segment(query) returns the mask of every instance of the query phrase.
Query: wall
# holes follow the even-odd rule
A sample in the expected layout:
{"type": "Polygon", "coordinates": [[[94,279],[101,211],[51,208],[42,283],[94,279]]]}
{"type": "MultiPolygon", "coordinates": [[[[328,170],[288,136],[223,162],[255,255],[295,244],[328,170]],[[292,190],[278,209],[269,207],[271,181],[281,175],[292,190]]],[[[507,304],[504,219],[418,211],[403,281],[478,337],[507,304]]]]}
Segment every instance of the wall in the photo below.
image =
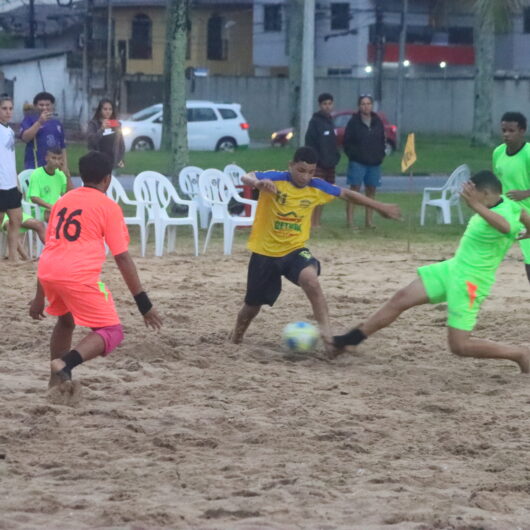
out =
{"type": "MultiPolygon", "coordinates": [[[[473,97],[474,84],[472,78],[449,79],[439,78],[425,78],[421,79],[407,79],[405,83],[404,96],[403,128],[405,132],[467,134],[471,133],[473,118],[473,97]]],[[[288,126],[288,80],[281,78],[251,77],[208,77],[196,79],[196,92],[187,94],[190,99],[203,99],[221,102],[236,102],[242,104],[242,110],[252,129],[272,131],[288,126]]],[[[527,114],[530,107],[530,80],[498,79],[495,83],[493,112],[494,132],[502,114],[509,110],[519,110],[527,114]]],[[[373,92],[372,81],[368,79],[340,78],[316,78],[315,95],[325,91],[334,94],[336,110],[355,108],[358,94],[373,92]]],[[[397,87],[395,79],[385,79],[383,86],[383,100],[381,109],[391,121],[395,120],[396,103],[395,98],[397,87]]]]}

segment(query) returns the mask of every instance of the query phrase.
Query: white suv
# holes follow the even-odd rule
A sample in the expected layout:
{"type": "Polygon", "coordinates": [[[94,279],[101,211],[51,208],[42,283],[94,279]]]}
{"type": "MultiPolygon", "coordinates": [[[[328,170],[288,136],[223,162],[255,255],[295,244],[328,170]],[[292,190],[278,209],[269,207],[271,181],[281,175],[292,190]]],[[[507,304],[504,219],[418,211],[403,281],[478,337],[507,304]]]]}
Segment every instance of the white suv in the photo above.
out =
{"type": "MultiPolygon", "coordinates": [[[[249,126],[241,113],[239,104],[224,104],[207,101],[197,101],[191,100],[186,102],[187,112],[187,122],[188,146],[190,150],[219,150],[230,151],[239,146],[248,146],[250,141],[248,132],[249,126]]],[[[122,129],[126,150],[159,150],[161,145],[163,110],[163,104],[156,104],[137,112],[127,120],[121,120],[122,129]]]]}

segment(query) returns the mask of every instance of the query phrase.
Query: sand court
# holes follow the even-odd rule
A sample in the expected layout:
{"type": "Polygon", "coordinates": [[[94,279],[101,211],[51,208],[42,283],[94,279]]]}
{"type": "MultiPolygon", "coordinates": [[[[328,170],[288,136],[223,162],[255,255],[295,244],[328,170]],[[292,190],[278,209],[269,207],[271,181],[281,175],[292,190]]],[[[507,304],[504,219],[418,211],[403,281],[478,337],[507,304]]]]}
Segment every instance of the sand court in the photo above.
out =
{"type": "MultiPolygon", "coordinates": [[[[26,313],[35,283],[30,264],[15,268],[2,265],[3,323],[0,339],[0,455],[0,529],[203,529],[461,529],[530,529],[530,378],[519,374],[515,363],[461,359],[446,350],[445,307],[424,306],[412,310],[351,353],[331,362],[325,359],[321,345],[314,356],[288,357],[280,346],[282,326],[299,319],[313,322],[310,306],[300,290],[287,282],[275,308],[262,310],[240,346],[226,341],[244,296],[248,255],[239,241],[232,256],[224,257],[214,247],[207,256],[173,255],[160,258],[135,258],[143,282],[164,319],[164,328],[157,333],[147,330],[112,261],[104,267],[104,280],[113,293],[125,330],[125,342],[106,359],[99,359],[75,369],[76,386],[69,395],[47,395],[48,343],[54,319],[34,323],[26,313]]],[[[410,255],[395,241],[371,249],[366,242],[339,245],[314,240],[309,247],[323,264],[322,283],[329,303],[334,331],[343,332],[373,311],[397,289],[413,279],[415,267],[452,256],[454,244],[414,245],[410,255]]],[[[499,270],[497,283],[482,310],[476,332],[480,336],[520,344],[530,342],[527,305],[530,291],[516,247],[499,270]]]]}

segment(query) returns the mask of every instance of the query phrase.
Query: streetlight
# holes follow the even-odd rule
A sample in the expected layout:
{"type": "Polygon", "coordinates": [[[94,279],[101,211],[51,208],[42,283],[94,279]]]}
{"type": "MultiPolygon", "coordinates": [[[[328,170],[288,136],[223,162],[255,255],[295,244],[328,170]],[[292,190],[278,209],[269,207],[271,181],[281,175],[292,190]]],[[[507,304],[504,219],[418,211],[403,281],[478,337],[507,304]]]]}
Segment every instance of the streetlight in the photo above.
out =
{"type": "Polygon", "coordinates": [[[409,67],[410,65],[410,61],[407,59],[406,58],[403,62],[403,66],[405,67],[409,67]]]}
{"type": "Polygon", "coordinates": [[[442,69],[444,69],[448,66],[447,65],[446,61],[442,61],[439,63],[439,67],[442,69]]]}
{"type": "Polygon", "coordinates": [[[373,67],[370,65],[366,65],[364,69],[365,73],[369,74],[373,72],[373,67]]]}

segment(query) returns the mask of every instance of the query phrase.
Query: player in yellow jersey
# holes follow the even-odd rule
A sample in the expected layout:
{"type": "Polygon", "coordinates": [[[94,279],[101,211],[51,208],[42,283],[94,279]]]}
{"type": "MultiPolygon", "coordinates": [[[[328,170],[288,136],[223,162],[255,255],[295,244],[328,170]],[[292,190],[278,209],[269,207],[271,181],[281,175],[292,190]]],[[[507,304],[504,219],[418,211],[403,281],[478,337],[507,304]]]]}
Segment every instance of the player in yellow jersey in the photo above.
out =
{"type": "MultiPolygon", "coordinates": [[[[504,142],[493,151],[492,162],[493,171],[502,184],[502,192],[511,199],[518,202],[530,214],[530,144],[526,142],[525,137],[527,126],[526,116],[518,112],[506,112],[501,119],[501,129],[504,142]]],[[[530,282],[530,239],[520,240],[520,247],[523,255],[527,277],[530,282]]]]}
{"type": "Polygon", "coordinates": [[[248,270],[247,289],[244,304],[238,315],[231,339],[235,343],[240,343],[245,332],[264,304],[272,306],[280,294],[282,276],[302,288],[311,303],[328,354],[333,354],[328,307],[318,279],[320,263],[305,246],[310,234],[312,212],[317,206],[325,204],[338,197],[344,200],[372,208],[386,218],[400,219],[401,214],[398,206],[379,202],[351,190],[336,186],[314,176],[317,159],[317,153],[310,147],[301,147],[296,151],[287,171],[282,172],[272,171],[250,173],[242,177],[243,183],[259,190],[260,194],[254,223],[247,247],[252,251],[248,270]]]}

